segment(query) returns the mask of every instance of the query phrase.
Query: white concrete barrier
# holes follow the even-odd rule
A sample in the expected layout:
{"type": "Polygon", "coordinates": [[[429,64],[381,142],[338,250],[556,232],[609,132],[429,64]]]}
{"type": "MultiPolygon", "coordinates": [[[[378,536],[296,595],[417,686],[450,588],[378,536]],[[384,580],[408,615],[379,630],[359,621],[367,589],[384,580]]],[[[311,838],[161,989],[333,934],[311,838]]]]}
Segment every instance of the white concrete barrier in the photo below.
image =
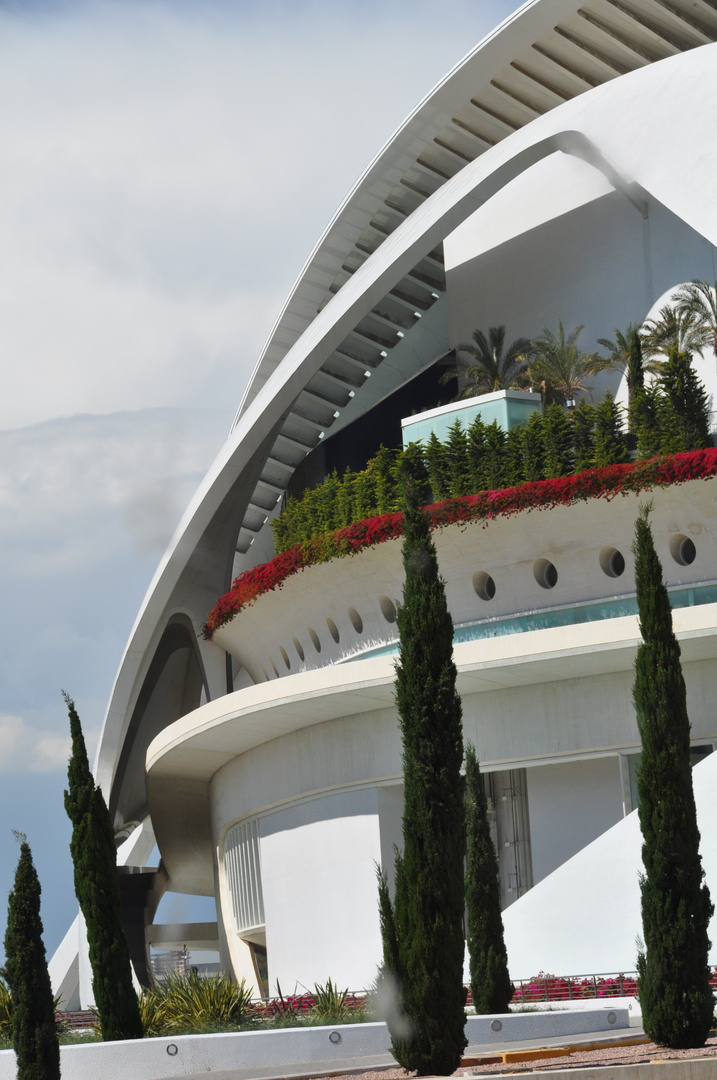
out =
{"type": "Polygon", "coordinates": [[[511,1013],[488,1016],[467,1016],[466,1033],[469,1045],[503,1044],[510,1042],[569,1036],[629,1028],[629,1008],[613,1008],[608,1005],[571,1011],[561,1009],[545,1012],[529,1012],[511,1013]]]}
{"type": "MultiPolygon", "coordinates": [[[[204,1035],[191,1035],[65,1046],[61,1048],[61,1068],[63,1080],[96,1080],[103,1077],[130,1077],[134,1080],[156,1080],[233,1069],[276,1067],[279,1072],[288,1066],[310,1066],[316,1062],[339,1064],[347,1059],[378,1056],[389,1052],[390,1037],[385,1023],[355,1024],[204,1035]]],[[[629,1025],[628,1009],[605,1009],[507,1014],[496,1017],[472,1016],[467,1017],[466,1034],[470,1044],[500,1043],[625,1028],[629,1025]]],[[[0,1080],[15,1080],[16,1071],[14,1051],[1,1051],[0,1056],[0,1080]]]]}

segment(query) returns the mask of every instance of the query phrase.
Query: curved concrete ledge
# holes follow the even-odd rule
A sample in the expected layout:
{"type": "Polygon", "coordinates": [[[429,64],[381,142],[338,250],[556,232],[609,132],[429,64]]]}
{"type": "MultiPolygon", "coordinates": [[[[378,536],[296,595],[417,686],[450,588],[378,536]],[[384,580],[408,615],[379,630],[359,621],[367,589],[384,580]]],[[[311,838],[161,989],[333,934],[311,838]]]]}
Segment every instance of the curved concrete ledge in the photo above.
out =
{"type": "MultiPolygon", "coordinates": [[[[158,1080],[224,1070],[275,1067],[279,1070],[295,1067],[332,1064],[338,1067],[346,1060],[388,1054],[390,1037],[385,1023],[356,1024],[209,1035],[192,1035],[61,1047],[61,1067],[63,1080],[93,1080],[108,1076],[132,1076],[133,1080],[158,1080]]],[[[628,1028],[629,1024],[628,1010],[606,1008],[580,1011],[512,1014],[498,1017],[467,1017],[466,1029],[469,1044],[514,1041],[628,1028]],[[502,1024],[499,1032],[493,1032],[490,1025],[497,1020],[502,1024]]],[[[15,1080],[15,1056],[13,1051],[1,1051],[0,1056],[0,1080],[15,1080]]]]}

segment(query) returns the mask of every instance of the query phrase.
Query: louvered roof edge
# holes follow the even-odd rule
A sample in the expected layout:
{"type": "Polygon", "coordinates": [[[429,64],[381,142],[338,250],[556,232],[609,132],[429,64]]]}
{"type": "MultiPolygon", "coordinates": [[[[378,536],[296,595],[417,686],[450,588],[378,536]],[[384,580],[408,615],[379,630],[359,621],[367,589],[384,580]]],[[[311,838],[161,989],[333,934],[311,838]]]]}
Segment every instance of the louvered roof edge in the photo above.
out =
{"type": "MultiPolygon", "coordinates": [[[[579,17],[590,4],[575,0],[528,0],[485,37],[449,71],[417,105],[367,167],[332,218],[303,267],[273,327],[251,377],[235,418],[236,422],[335,289],[335,281],[347,259],[396,186],[403,183],[411,190],[410,174],[419,164],[431,170],[431,159],[444,145],[436,140],[452,123],[454,132],[464,126],[454,118],[471,104],[480,106],[474,99],[493,84],[494,78],[511,66],[521,72],[520,57],[537,46],[539,55],[544,52],[539,42],[568,19],[579,17]]],[[[658,0],[633,0],[629,10],[626,2],[613,5],[639,29],[645,9],[677,15],[678,3],[665,4],[658,0]]],[[[439,188],[446,180],[436,167],[431,171],[439,188]]],[[[591,57],[589,48],[583,51],[587,71],[591,57]]],[[[574,62],[565,66],[568,71],[575,67],[574,62]]],[[[561,102],[557,99],[546,111],[561,102]]]]}

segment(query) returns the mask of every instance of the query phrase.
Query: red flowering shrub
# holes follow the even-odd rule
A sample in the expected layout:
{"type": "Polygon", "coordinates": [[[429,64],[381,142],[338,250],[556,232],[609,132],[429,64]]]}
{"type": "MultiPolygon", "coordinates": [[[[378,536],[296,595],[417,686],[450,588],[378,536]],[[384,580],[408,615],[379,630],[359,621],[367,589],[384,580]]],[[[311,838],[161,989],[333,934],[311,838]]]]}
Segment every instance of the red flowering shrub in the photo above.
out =
{"type": "MultiPolygon", "coordinates": [[[[598,498],[610,500],[619,495],[636,494],[655,487],[665,487],[698,479],[709,479],[717,474],[717,449],[709,448],[622,465],[613,465],[565,477],[534,482],[496,491],[483,491],[471,496],[456,497],[428,507],[433,530],[455,524],[489,520],[495,517],[508,517],[524,511],[543,510],[598,498]]],[[[204,639],[211,640],[215,631],[233,619],[243,608],[252,604],[259,595],[282,587],[285,580],[306,567],[357,553],[402,535],[403,517],[401,513],[390,513],[370,518],[308,540],[280,554],[270,561],[245,572],[236,578],[230,590],[219,599],[203,628],[204,639]]]]}
{"type": "Polygon", "coordinates": [[[541,1002],[553,1002],[610,997],[637,996],[638,990],[636,973],[605,976],[559,977],[541,972],[535,977],[516,986],[512,1004],[537,1004],[541,1002]]]}

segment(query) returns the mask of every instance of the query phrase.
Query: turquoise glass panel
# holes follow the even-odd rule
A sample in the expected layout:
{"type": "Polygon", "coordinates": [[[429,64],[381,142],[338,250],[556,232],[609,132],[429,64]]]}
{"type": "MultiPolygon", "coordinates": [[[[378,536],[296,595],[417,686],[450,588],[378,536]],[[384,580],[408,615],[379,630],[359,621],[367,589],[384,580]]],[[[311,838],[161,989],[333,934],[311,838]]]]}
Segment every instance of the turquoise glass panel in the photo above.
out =
{"type": "MultiPolygon", "coordinates": [[[[500,618],[461,625],[454,628],[454,643],[506,636],[525,632],[580,624],[637,614],[637,602],[634,595],[603,601],[597,601],[569,607],[544,610],[511,617],[500,618]]],[[[668,590],[673,610],[688,607],[717,602],[717,583],[668,590]]],[[[399,642],[395,641],[362,653],[348,659],[362,659],[367,657],[397,654],[399,642]]]]}

